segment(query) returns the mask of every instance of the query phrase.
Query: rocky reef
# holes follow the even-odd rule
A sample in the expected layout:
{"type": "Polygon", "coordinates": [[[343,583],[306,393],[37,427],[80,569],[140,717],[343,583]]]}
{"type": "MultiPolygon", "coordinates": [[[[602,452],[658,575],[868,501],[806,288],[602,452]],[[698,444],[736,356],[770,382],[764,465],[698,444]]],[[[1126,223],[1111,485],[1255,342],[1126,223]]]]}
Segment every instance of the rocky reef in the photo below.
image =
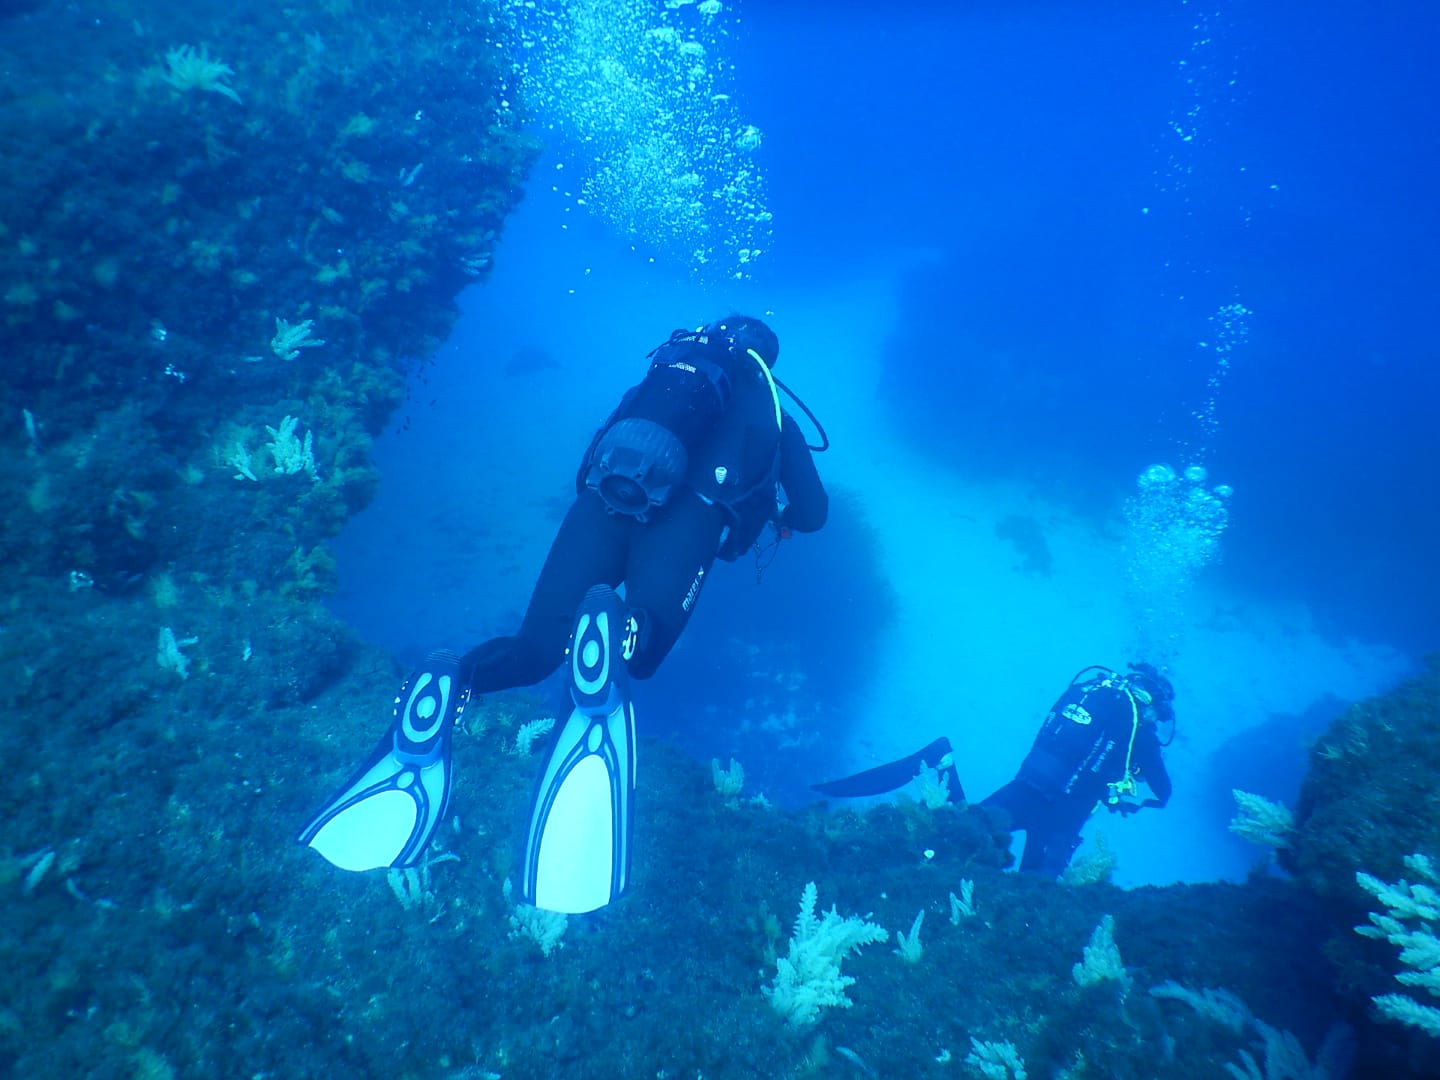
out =
{"type": "MultiPolygon", "coordinates": [[[[1330,928],[1322,944],[1334,967],[1333,977],[1340,993],[1358,1006],[1369,1006],[1369,999],[1402,991],[1418,1005],[1434,1001],[1422,991],[1410,991],[1394,977],[1407,970],[1394,944],[1355,933],[1355,928],[1368,926],[1372,910],[1385,915],[1385,907],[1356,878],[1361,874],[1390,883],[1406,880],[1424,889],[1433,885],[1406,863],[1409,857],[1440,858],[1440,655],[1431,655],[1423,672],[1384,696],[1355,704],[1311,748],[1309,768],[1300,796],[1293,836],[1280,853],[1281,864],[1294,875],[1296,883],[1323,903],[1330,928]]],[[[1433,1075],[1440,1071],[1440,1040],[1415,1028],[1391,1025],[1378,1049],[1377,1073],[1433,1075]]],[[[1423,951],[1440,925],[1439,906],[1428,918],[1412,926],[1421,932],[1414,942],[1423,951]]]]}
{"type": "MultiPolygon", "coordinates": [[[[369,443],[404,396],[403,374],[448,334],[458,290],[485,275],[497,236],[536,150],[504,99],[503,76],[486,11],[441,3],[395,6],[337,0],[311,7],[254,9],[144,4],[52,5],[5,17],[0,52],[7,74],[0,138],[5,210],[0,222],[0,322],[4,336],[5,453],[0,485],[9,512],[0,557],[11,603],[27,603],[36,591],[94,588],[108,597],[158,590],[191,617],[222,599],[276,593],[303,598],[324,592],[330,574],[323,543],[374,490],[369,443]],[[290,417],[295,448],[273,437],[290,417]]],[[[203,653],[218,643],[192,626],[203,653]]]]}

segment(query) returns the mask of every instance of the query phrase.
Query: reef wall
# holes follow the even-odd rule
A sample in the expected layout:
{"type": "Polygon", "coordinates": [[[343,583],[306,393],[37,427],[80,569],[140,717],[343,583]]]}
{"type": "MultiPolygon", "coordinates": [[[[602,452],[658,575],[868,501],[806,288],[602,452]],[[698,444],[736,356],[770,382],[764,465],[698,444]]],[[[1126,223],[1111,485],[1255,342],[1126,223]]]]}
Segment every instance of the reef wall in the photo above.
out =
{"type": "Polygon", "coordinates": [[[6,448],[0,487],[8,511],[0,562],[12,607],[31,611],[50,596],[91,590],[85,609],[146,593],[182,637],[199,635],[193,662],[202,670],[223,645],[191,622],[204,606],[267,594],[305,600],[325,592],[331,574],[323,543],[374,490],[369,444],[403,396],[405,367],[428,356],[449,331],[456,292],[486,274],[495,241],[536,150],[503,96],[501,63],[484,6],[426,2],[405,6],[334,0],[308,7],[131,4],[51,5],[5,18],[0,53],[7,77],[1,122],[0,315],[6,361],[0,371],[6,448]]]}
{"type": "Polygon", "coordinates": [[[1440,966],[1440,882],[1423,870],[1440,857],[1440,655],[1430,655],[1423,672],[1386,695],[1358,703],[1337,719],[1311,749],[1309,767],[1297,807],[1294,832],[1279,859],[1301,887],[1324,902],[1330,927],[1321,947],[1333,965],[1335,984],[1353,1003],[1382,1005],[1390,997],[1387,1014],[1406,1017],[1404,1023],[1386,1022],[1378,1068],[1387,1073],[1409,1068],[1419,1075],[1440,1075],[1440,982],[1429,969],[1440,966]],[[1402,883],[1391,895],[1391,909],[1361,883],[1360,873],[1384,883],[1402,883]],[[1404,927],[1391,925],[1392,940],[1369,933],[1372,915],[1400,917],[1404,927]]]}

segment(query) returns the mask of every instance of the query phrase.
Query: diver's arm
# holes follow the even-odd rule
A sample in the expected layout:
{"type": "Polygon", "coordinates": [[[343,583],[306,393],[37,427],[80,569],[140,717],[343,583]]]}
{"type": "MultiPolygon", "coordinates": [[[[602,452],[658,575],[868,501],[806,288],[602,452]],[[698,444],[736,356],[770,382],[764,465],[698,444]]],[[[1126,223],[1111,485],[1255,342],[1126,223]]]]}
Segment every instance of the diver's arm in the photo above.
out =
{"type": "Polygon", "coordinates": [[[787,413],[782,420],[780,446],[780,471],[779,480],[788,501],[781,513],[778,524],[782,527],[800,532],[814,532],[824,526],[828,515],[828,496],[821,481],[810,450],[797,423],[787,413]]]}
{"type": "Polygon", "coordinates": [[[1159,741],[1151,729],[1142,734],[1143,741],[1138,748],[1137,762],[1140,766],[1142,778],[1154,795],[1154,799],[1146,799],[1142,805],[1151,808],[1162,808],[1166,806],[1173,792],[1173,785],[1167,771],[1159,741]]]}

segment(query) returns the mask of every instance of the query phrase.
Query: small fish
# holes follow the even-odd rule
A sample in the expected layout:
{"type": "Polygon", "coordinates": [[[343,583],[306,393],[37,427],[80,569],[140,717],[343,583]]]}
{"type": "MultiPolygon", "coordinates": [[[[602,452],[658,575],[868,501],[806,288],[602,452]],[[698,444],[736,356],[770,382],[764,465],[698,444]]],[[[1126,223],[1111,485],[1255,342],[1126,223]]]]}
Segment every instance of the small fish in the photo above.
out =
{"type": "Polygon", "coordinates": [[[855,1052],[847,1047],[836,1045],[835,1052],[856,1067],[866,1076],[878,1079],[878,1074],[855,1052]]]}

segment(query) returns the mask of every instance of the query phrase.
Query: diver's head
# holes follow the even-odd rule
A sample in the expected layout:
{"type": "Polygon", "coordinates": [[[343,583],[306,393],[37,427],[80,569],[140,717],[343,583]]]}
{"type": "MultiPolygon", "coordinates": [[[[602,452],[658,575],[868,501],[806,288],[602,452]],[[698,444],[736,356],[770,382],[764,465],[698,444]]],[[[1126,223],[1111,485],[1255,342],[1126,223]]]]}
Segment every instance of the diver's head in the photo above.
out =
{"type": "Polygon", "coordinates": [[[1175,696],[1173,685],[1152,664],[1141,662],[1128,664],[1131,674],[1126,677],[1127,686],[1139,705],[1145,718],[1161,722],[1174,720],[1173,700],[1175,696]]]}
{"type": "Polygon", "coordinates": [[[773,368],[778,358],[779,344],[777,335],[764,321],[758,318],[738,313],[732,313],[706,327],[707,332],[719,335],[729,340],[736,355],[742,357],[749,351],[755,352],[768,368],[773,368]]]}

